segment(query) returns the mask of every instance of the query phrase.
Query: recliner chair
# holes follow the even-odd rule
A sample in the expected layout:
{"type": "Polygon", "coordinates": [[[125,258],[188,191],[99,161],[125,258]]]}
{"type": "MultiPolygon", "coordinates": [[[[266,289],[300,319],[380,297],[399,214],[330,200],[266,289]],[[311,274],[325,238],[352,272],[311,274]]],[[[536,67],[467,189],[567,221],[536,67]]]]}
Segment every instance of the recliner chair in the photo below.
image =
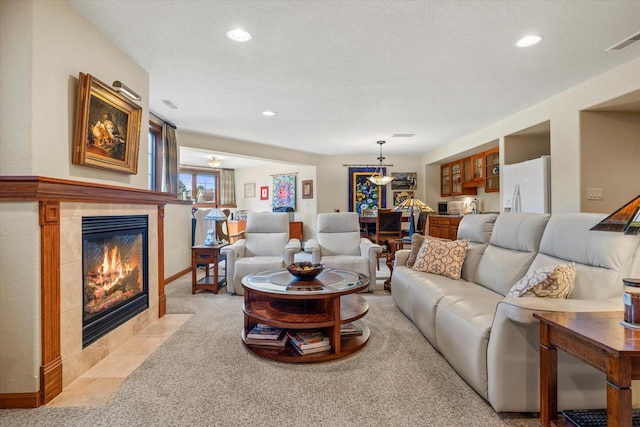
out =
{"type": "Polygon", "coordinates": [[[378,290],[376,283],[376,262],[377,256],[382,250],[381,246],[372,242],[368,239],[360,237],[360,227],[357,213],[351,212],[341,212],[337,213],[321,213],[317,215],[317,238],[308,240],[305,246],[305,252],[311,253],[313,263],[323,263],[326,267],[344,269],[361,273],[369,277],[369,290],[378,290]]]}
{"type": "Polygon", "coordinates": [[[293,262],[294,256],[302,247],[299,239],[289,239],[289,221],[287,213],[248,213],[244,238],[222,248],[221,252],[226,258],[227,293],[244,294],[241,281],[244,276],[270,270],[282,269],[293,262]]]}

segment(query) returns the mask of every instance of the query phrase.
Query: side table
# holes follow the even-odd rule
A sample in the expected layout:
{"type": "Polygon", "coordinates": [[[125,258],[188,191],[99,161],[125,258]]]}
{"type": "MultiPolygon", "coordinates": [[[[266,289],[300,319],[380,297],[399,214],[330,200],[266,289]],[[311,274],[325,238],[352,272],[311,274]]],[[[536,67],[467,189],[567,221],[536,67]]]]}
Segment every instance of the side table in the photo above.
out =
{"type": "Polygon", "coordinates": [[[219,279],[218,266],[220,259],[220,249],[228,244],[217,244],[219,245],[207,246],[200,245],[196,246],[192,246],[192,294],[195,294],[198,289],[210,290],[217,295],[219,288],[226,285],[226,278],[219,279]],[[205,264],[205,276],[197,281],[197,266],[205,264]],[[213,266],[213,276],[210,275],[210,270],[212,264],[213,266]]]}
{"type": "Polygon", "coordinates": [[[546,312],[533,314],[540,322],[540,424],[545,427],[554,426],[569,426],[574,425],[557,414],[557,349],[563,350],[569,354],[605,373],[607,378],[607,425],[611,427],[632,426],[632,411],[631,380],[640,378],[640,330],[627,329],[619,323],[623,318],[623,312],[591,312],[579,313],[546,312]]]}
{"type": "Polygon", "coordinates": [[[393,274],[393,266],[395,258],[395,252],[398,250],[403,249],[405,245],[411,245],[411,240],[397,239],[392,239],[387,242],[391,250],[390,256],[387,259],[386,264],[389,269],[390,273],[389,277],[384,283],[384,290],[390,290],[392,274],[393,274]]]}

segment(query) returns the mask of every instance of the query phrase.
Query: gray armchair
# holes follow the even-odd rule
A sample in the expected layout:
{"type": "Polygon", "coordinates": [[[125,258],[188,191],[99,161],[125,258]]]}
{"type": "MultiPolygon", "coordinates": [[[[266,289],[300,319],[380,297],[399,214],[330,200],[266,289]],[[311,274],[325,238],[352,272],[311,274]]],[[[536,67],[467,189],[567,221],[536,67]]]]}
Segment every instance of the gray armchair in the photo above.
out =
{"type": "Polygon", "coordinates": [[[243,277],[249,274],[254,274],[264,271],[284,268],[293,262],[294,255],[300,251],[302,245],[298,239],[289,239],[289,222],[287,213],[250,213],[247,218],[245,238],[222,248],[221,252],[226,258],[227,293],[244,294],[241,282],[243,277]]]}
{"type": "Polygon", "coordinates": [[[375,244],[368,239],[360,237],[360,228],[358,214],[351,212],[342,213],[321,213],[317,215],[317,238],[308,240],[305,246],[305,252],[311,253],[313,263],[322,263],[327,267],[345,269],[361,273],[369,277],[369,290],[378,290],[376,283],[376,258],[382,249],[380,245],[375,244]]]}

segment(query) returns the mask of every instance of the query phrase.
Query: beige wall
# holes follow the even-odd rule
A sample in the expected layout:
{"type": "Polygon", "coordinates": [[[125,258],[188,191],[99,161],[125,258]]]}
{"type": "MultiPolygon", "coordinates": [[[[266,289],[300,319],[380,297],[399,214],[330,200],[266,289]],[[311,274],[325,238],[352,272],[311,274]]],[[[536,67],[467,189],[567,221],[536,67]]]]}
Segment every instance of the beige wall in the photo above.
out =
{"type": "MultiPolygon", "coordinates": [[[[348,168],[342,164],[377,164],[377,154],[372,148],[372,153],[368,155],[338,156],[318,156],[317,170],[318,182],[316,189],[318,196],[318,212],[331,212],[337,208],[344,212],[349,210],[349,178],[348,168]]],[[[424,169],[421,165],[419,156],[401,156],[384,153],[386,158],[384,163],[394,165],[387,168],[387,173],[396,172],[416,172],[418,185],[414,195],[422,201],[425,193],[425,178],[424,169]]],[[[387,196],[386,204],[387,208],[393,208],[393,191],[390,183],[386,190],[387,196]]]]}
{"type": "Polygon", "coordinates": [[[181,204],[168,204],[165,206],[164,229],[164,275],[166,279],[182,271],[191,266],[191,222],[192,216],[191,212],[192,206],[181,204]]]}
{"type": "Polygon", "coordinates": [[[506,136],[504,139],[504,164],[512,164],[538,158],[545,155],[550,155],[551,150],[550,145],[550,136],[506,136]]]}
{"type": "MultiPolygon", "coordinates": [[[[71,151],[74,127],[77,79],[80,72],[89,73],[107,84],[119,79],[142,95],[142,124],[148,123],[148,75],[74,11],[62,0],[40,1],[36,0],[14,1],[2,0],[0,4],[0,123],[0,175],[34,175],[147,189],[147,158],[143,155],[139,157],[138,175],[125,175],[71,164],[71,151]]],[[[1,265],[0,288],[0,393],[24,393],[39,391],[40,339],[40,262],[38,204],[34,202],[24,203],[0,203],[0,261],[1,265]]],[[[147,144],[146,124],[139,138],[144,151],[147,144]]]]}
{"type": "Polygon", "coordinates": [[[586,212],[598,212],[609,213],[614,211],[640,194],[640,113],[608,112],[593,112],[585,111],[580,113],[580,128],[582,144],[581,159],[581,178],[580,197],[582,210],[586,212]],[[603,192],[603,200],[587,200],[587,188],[601,188],[603,192]]]}
{"type": "MultiPolygon", "coordinates": [[[[581,166],[580,111],[640,89],[640,58],[638,58],[519,112],[485,128],[424,154],[421,161],[425,164],[430,164],[465,151],[471,150],[483,142],[496,139],[500,139],[500,149],[504,150],[504,137],[543,122],[550,121],[551,135],[551,192],[553,212],[579,212],[581,207],[581,193],[580,172],[581,166]]],[[[428,200],[433,195],[427,195],[428,200]]],[[[501,164],[505,164],[502,157],[501,164]]]]}
{"type": "Polygon", "coordinates": [[[247,209],[251,212],[271,212],[273,207],[272,203],[273,179],[272,174],[296,173],[296,205],[294,215],[294,220],[303,222],[303,240],[307,240],[315,234],[316,203],[315,190],[313,199],[302,199],[302,180],[311,180],[316,183],[316,166],[288,165],[274,163],[269,166],[254,168],[240,168],[235,170],[236,194],[237,209],[247,209]],[[244,183],[255,183],[256,193],[254,198],[244,198],[244,183]],[[268,186],[269,200],[260,200],[260,186],[268,186]]]}

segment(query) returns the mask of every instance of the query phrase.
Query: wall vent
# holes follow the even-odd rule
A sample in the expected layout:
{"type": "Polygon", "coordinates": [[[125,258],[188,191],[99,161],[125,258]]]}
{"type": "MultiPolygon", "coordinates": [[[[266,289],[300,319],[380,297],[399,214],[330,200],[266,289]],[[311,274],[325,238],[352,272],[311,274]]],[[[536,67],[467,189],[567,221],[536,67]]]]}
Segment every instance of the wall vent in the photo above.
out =
{"type": "Polygon", "coordinates": [[[160,100],[170,108],[176,110],[180,109],[179,108],[178,106],[174,104],[171,100],[166,99],[162,100],[160,100]]]}
{"type": "Polygon", "coordinates": [[[392,137],[397,138],[407,138],[415,136],[415,134],[407,133],[395,133],[397,134],[393,134],[392,137]]]}
{"type": "Polygon", "coordinates": [[[606,51],[617,50],[621,50],[636,42],[640,41],[640,32],[637,33],[625,39],[606,49],[605,48],[606,51]]]}

